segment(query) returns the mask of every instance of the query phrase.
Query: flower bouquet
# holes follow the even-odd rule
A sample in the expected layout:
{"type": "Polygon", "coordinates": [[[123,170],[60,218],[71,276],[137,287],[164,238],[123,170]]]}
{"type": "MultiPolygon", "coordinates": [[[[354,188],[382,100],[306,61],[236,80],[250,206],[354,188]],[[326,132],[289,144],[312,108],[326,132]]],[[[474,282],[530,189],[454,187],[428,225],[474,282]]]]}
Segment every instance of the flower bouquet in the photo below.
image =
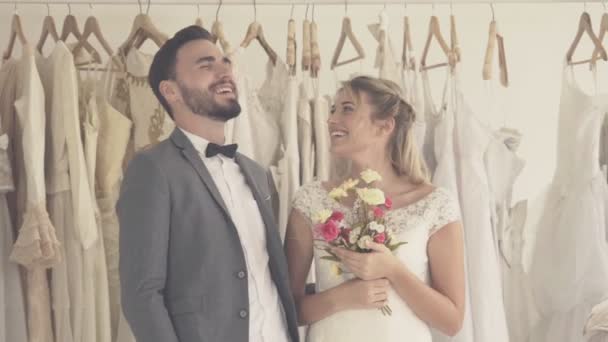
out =
{"type": "MultiPolygon", "coordinates": [[[[316,247],[329,254],[320,258],[334,263],[333,268],[336,275],[348,273],[340,263],[340,259],[332,252],[331,247],[339,247],[361,253],[368,253],[372,251],[367,247],[368,242],[373,242],[385,245],[391,252],[407,242],[396,242],[392,230],[385,225],[385,215],[392,207],[392,200],[386,197],[380,189],[369,187],[373,183],[381,179],[380,175],[374,171],[369,169],[362,172],[359,179],[349,179],[329,192],[329,197],[338,202],[348,197],[350,192],[354,192],[356,196],[350,216],[346,218],[344,211],[324,209],[318,212],[314,218],[316,247]],[[359,188],[360,183],[365,185],[359,188]]],[[[385,305],[381,310],[384,315],[391,315],[391,308],[385,305]]]]}

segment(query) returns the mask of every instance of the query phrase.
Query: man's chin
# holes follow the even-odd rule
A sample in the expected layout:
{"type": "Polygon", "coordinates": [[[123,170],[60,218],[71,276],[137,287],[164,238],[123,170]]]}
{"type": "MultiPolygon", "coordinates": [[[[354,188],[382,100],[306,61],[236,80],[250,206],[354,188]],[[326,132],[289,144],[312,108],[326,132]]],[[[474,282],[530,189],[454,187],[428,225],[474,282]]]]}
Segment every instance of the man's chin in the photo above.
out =
{"type": "Polygon", "coordinates": [[[214,119],[220,121],[226,122],[239,116],[241,111],[241,107],[236,100],[234,102],[228,105],[220,106],[216,109],[216,111],[210,115],[214,119]]]}

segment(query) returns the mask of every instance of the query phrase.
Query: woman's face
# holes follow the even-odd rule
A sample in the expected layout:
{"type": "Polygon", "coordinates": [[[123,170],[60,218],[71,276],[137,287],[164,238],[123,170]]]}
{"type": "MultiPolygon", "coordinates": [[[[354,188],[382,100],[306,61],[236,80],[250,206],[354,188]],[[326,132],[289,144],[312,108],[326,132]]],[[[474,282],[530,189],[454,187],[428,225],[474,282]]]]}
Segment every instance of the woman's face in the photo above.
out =
{"type": "Polygon", "coordinates": [[[383,153],[386,147],[391,130],[386,130],[386,120],[374,120],[372,117],[374,110],[369,101],[369,97],[366,93],[361,92],[358,100],[351,92],[341,89],[336,94],[328,121],[328,125],[331,141],[331,152],[336,156],[348,159],[359,159],[358,155],[365,155],[369,153],[383,153]]]}

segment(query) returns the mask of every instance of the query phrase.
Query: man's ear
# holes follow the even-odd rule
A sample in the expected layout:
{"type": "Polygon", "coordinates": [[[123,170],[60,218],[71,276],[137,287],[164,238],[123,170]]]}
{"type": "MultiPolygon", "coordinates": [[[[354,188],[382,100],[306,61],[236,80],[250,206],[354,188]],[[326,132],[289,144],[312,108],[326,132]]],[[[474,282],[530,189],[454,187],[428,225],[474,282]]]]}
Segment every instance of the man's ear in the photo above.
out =
{"type": "Polygon", "coordinates": [[[182,100],[181,94],[178,89],[176,82],[168,80],[162,80],[159,85],[159,90],[161,94],[169,104],[173,104],[182,100]]]}

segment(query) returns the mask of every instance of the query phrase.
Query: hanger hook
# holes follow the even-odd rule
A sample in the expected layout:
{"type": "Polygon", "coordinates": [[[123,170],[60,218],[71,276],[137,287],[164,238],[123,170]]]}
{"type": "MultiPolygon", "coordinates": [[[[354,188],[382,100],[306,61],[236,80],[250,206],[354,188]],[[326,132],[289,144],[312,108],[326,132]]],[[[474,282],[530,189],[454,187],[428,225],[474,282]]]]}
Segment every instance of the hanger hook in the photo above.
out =
{"type": "Polygon", "coordinates": [[[432,9],[432,14],[434,17],[435,13],[435,3],[431,3],[432,9]]]}
{"type": "Polygon", "coordinates": [[[347,0],[345,0],[344,5],[345,3],[345,13],[347,16],[348,12],[348,4],[347,0]]]}
{"type": "Polygon", "coordinates": [[[583,4],[584,4],[584,12],[587,12],[587,3],[585,0],[583,4]]]}
{"type": "Polygon", "coordinates": [[[292,3],[290,17],[290,19],[293,19],[293,15],[295,4],[292,3]]]}
{"type": "Polygon", "coordinates": [[[72,15],[71,11],[71,7],[70,3],[67,3],[68,9],[68,15],[72,15]]]}
{"type": "Polygon", "coordinates": [[[50,16],[50,5],[47,1],[46,5],[47,9],[47,16],[50,16]]]}
{"type": "Polygon", "coordinates": [[[313,2],[312,9],[312,22],[315,22],[315,5],[313,2]]]}
{"type": "Polygon", "coordinates": [[[146,11],[146,15],[150,14],[149,13],[150,5],[151,4],[151,0],[148,0],[146,11]]]}
{"type": "Polygon", "coordinates": [[[306,5],[305,15],[305,19],[308,19],[308,13],[310,4],[308,2],[306,5]]]}
{"type": "Polygon", "coordinates": [[[492,21],[495,21],[495,11],[493,3],[489,3],[491,9],[492,15],[492,21]]]}
{"type": "Polygon", "coordinates": [[[218,20],[219,14],[219,12],[222,5],[222,0],[220,0],[218,6],[217,10],[216,11],[216,22],[220,20],[218,20]]]}
{"type": "Polygon", "coordinates": [[[387,7],[387,3],[385,2],[383,6],[383,10],[386,10],[387,7]]]}
{"type": "Polygon", "coordinates": [[[407,1],[404,1],[404,9],[407,13],[407,1]]]}
{"type": "Polygon", "coordinates": [[[15,15],[18,14],[17,1],[15,1],[14,6],[14,13],[15,15]]]}
{"type": "Polygon", "coordinates": [[[606,7],[606,2],[602,1],[601,2],[605,12],[608,12],[607,5],[606,7]]]}
{"type": "Polygon", "coordinates": [[[451,0],[449,6],[450,4],[450,15],[453,15],[453,3],[451,0]]]}
{"type": "Polygon", "coordinates": [[[197,7],[197,17],[200,17],[200,4],[197,3],[196,5],[197,7]]]}
{"type": "Polygon", "coordinates": [[[139,10],[139,14],[143,14],[142,6],[141,4],[141,0],[136,1],[138,2],[139,10]]]}
{"type": "Polygon", "coordinates": [[[253,0],[254,17],[254,22],[257,22],[257,7],[256,0],[253,0]]]}

